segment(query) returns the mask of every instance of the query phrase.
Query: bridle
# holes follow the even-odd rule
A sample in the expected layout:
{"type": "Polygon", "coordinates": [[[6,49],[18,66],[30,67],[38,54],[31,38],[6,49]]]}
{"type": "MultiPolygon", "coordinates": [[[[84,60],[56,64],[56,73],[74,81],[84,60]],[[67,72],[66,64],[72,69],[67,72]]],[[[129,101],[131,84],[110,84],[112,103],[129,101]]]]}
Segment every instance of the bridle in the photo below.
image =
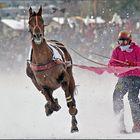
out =
{"type": "MultiPolygon", "coordinates": [[[[31,37],[33,41],[34,40],[38,38],[38,39],[41,38],[43,39],[44,37],[44,27],[45,27],[44,23],[43,23],[42,28],[41,30],[41,27],[39,25],[39,21],[38,17],[40,16],[37,15],[32,15],[29,19],[29,23],[28,21],[29,27],[29,32],[31,33],[31,37]],[[32,18],[35,17],[35,22],[33,26],[31,23],[30,23],[32,19],[30,18],[32,18]],[[40,32],[36,34],[35,31],[37,28],[39,31],[40,32]],[[43,31],[42,32],[42,30],[43,30],[43,31]]],[[[42,18],[42,22],[43,22],[45,22],[43,20],[42,18]]],[[[35,12],[35,14],[36,14],[36,13],[35,12]]]]}

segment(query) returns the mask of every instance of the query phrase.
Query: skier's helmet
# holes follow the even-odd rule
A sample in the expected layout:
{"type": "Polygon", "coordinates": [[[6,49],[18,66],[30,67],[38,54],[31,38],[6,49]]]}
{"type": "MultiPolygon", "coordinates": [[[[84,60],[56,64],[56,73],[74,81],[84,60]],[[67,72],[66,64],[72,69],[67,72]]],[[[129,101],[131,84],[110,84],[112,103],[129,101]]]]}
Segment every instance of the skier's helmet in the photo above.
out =
{"type": "Polygon", "coordinates": [[[126,31],[121,31],[118,36],[118,44],[121,45],[129,45],[130,44],[132,40],[132,36],[130,32],[126,31]]]}

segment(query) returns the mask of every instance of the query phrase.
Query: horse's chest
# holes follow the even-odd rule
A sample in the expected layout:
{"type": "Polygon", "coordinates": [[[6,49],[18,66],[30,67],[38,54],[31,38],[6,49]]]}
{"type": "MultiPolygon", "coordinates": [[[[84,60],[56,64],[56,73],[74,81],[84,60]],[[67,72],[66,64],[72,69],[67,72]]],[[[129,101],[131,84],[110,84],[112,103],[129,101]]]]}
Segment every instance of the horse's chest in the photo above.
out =
{"type": "Polygon", "coordinates": [[[37,51],[35,50],[30,53],[31,57],[31,59],[32,63],[39,64],[45,63],[44,64],[49,61],[50,61],[51,57],[51,53],[50,55],[46,50],[41,50],[37,51]]]}
{"type": "Polygon", "coordinates": [[[62,72],[64,68],[60,65],[58,66],[57,66],[49,70],[45,70],[37,72],[34,72],[34,74],[38,83],[42,86],[44,87],[46,86],[50,88],[55,90],[55,89],[59,88],[61,84],[60,83],[59,84],[57,80],[59,76],[62,72]]]}

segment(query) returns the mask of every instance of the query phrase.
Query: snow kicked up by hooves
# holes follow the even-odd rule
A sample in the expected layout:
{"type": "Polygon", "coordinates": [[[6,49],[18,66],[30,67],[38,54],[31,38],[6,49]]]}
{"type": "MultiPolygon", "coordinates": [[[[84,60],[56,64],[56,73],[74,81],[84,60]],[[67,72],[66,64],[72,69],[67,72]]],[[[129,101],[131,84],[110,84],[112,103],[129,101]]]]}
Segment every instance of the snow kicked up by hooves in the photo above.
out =
{"type": "MultiPolygon", "coordinates": [[[[62,108],[58,112],[54,112],[51,116],[47,117],[46,118],[44,106],[46,102],[44,96],[36,90],[31,81],[25,74],[25,70],[19,73],[6,74],[2,72],[0,82],[1,87],[0,104],[1,115],[0,120],[0,138],[26,138],[61,139],[78,139],[76,138],[85,139],[98,139],[105,138],[103,139],[115,138],[140,139],[140,134],[120,134],[118,130],[118,126],[117,119],[113,116],[112,103],[112,95],[117,79],[113,74],[103,73],[105,74],[100,75],[84,70],[75,67],[73,71],[77,87],[77,93],[75,97],[77,105],[78,111],[77,117],[79,132],[75,133],[70,133],[71,125],[71,116],[69,115],[64,93],[61,88],[60,88],[54,92],[54,97],[58,98],[59,103],[62,108]]],[[[129,106],[127,98],[127,94],[125,98],[125,121],[126,127],[128,132],[131,132],[132,126],[132,120],[129,106]]]]}

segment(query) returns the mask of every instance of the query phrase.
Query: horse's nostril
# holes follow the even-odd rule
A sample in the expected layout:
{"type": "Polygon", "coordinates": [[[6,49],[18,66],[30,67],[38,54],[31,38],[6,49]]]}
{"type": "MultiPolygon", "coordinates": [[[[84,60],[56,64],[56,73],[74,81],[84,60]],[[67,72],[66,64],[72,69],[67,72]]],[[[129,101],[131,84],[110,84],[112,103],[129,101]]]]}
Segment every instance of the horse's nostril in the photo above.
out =
{"type": "Polygon", "coordinates": [[[33,38],[37,38],[35,39],[39,38],[38,39],[42,37],[42,33],[35,33],[37,34],[33,34],[33,38]]]}
{"type": "Polygon", "coordinates": [[[33,34],[33,37],[36,38],[37,37],[36,34],[33,34]]]}

